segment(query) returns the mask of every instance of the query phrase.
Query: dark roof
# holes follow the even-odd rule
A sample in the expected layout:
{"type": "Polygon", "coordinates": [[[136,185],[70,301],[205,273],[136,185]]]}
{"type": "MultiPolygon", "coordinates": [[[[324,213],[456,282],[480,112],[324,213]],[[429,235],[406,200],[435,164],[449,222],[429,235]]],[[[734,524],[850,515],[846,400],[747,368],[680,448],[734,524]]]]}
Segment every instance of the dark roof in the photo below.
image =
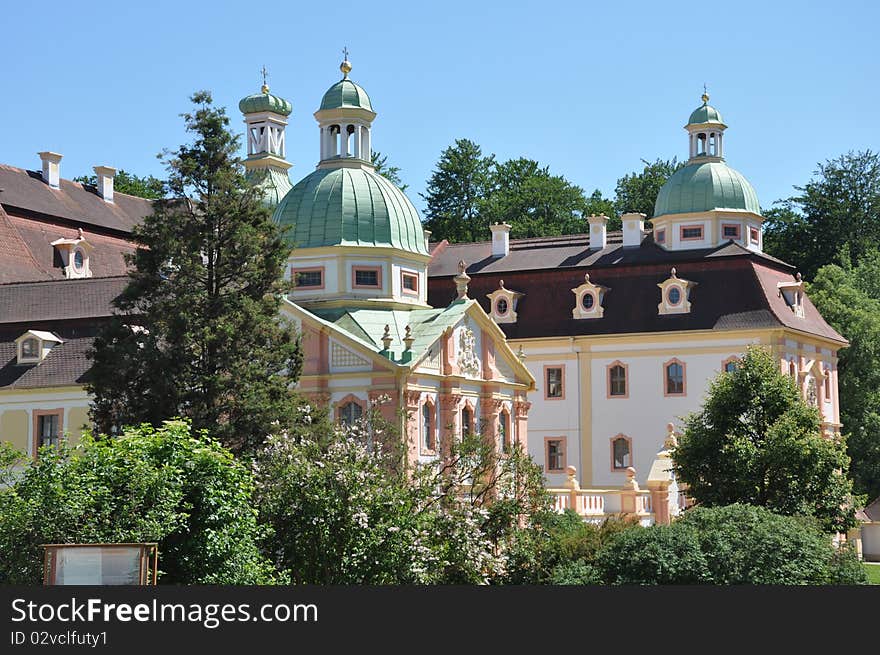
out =
{"type": "Polygon", "coordinates": [[[433,257],[429,269],[429,276],[436,277],[458,274],[458,261],[465,260],[468,274],[567,268],[617,266],[631,264],[672,263],[684,261],[695,261],[710,258],[751,255],[775,263],[789,269],[794,270],[790,265],[762,253],[755,253],[732,241],[716,247],[681,251],[669,251],[655,244],[651,232],[644,233],[640,247],[623,247],[621,232],[612,232],[607,235],[606,247],[602,250],[589,248],[589,235],[585,234],[515,240],[510,241],[510,253],[504,257],[492,257],[492,242],[453,244],[435,244],[431,250],[433,257]]]}
{"type": "Polygon", "coordinates": [[[15,331],[8,329],[0,330],[0,388],[22,389],[84,384],[85,376],[91,365],[88,354],[93,342],[97,326],[93,324],[87,327],[57,326],[50,330],[64,341],[54,346],[44,360],[37,364],[18,365],[15,340],[28,329],[22,328],[15,331]]]}
{"type": "Polygon", "coordinates": [[[146,216],[152,213],[152,201],[121,193],[114,193],[112,203],[105,202],[93,187],[64,179],[60,180],[60,189],[52,189],[42,179],[41,173],[0,164],[0,203],[10,213],[15,213],[14,208],[24,211],[62,219],[78,224],[127,233],[146,216]]]}
{"type": "MultiPolygon", "coordinates": [[[[52,242],[60,238],[75,239],[80,235],[78,229],[45,219],[20,217],[6,212],[0,206],[0,283],[37,280],[65,279],[62,261],[52,242]]],[[[89,251],[89,266],[93,277],[104,277],[124,275],[127,270],[124,254],[134,252],[136,246],[125,238],[95,232],[88,229],[82,231],[82,235],[91,247],[89,251]]]]}
{"type": "Polygon", "coordinates": [[[111,302],[119,295],[128,283],[127,275],[107,278],[93,278],[0,284],[0,324],[5,324],[80,319],[111,316],[112,312],[111,302]]]}
{"type": "Polygon", "coordinates": [[[828,325],[807,298],[805,302],[805,319],[797,318],[776,290],[778,281],[793,281],[793,268],[770,257],[752,252],[732,242],[715,248],[683,251],[667,251],[654,244],[649,234],[639,247],[625,248],[618,244],[599,250],[589,250],[585,236],[512,242],[509,256],[491,259],[491,243],[451,245],[439,249],[429,267],[428,303],[434,306],[445,306],[455,297],[451,276],[457,273],[457,262],[464,258],[471,279],[468,294],[490,312],[488,294],[498,289],[502,278],[507,289],[525,294],[518,302],[516,323],[499,325],[509,338],[522,338],[706,330],[720,330],[788,327],[844,343],[845,339],[828,325]],[[690,293],[691,310],[688,314],[659,315],[660,290],[657,285],[670,277],[673,265],[679,278],[697,283],[690,293]],[[584,282],[584,273],[589,271],[592,283],[610,288],[603,303],[605,310],[602,319],[572,319],[575,298],[572,290],[584,282]]]}

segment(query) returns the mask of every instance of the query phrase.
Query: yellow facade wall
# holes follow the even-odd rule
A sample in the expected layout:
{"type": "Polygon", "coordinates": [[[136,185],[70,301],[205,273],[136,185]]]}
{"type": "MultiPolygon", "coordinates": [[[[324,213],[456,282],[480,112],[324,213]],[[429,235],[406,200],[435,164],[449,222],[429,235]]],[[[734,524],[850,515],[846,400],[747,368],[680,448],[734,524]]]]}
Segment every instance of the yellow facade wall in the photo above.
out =
{"type": "Polygon", "coordinates": [[[28,451],[28,412],[23,409],[19,410],[9,410],[0,412],[0,440],[11,443],[14,448],[26,452],[28,451]]]}
{"type": "Polygon", "coordinates": [[[67,426],[65,430],[68,434],[68,442],[71,446],[79,444],[83,430],[90,425],[89,416],[89,411],[88,407],[74,407],[69,410],[67,426]]]}

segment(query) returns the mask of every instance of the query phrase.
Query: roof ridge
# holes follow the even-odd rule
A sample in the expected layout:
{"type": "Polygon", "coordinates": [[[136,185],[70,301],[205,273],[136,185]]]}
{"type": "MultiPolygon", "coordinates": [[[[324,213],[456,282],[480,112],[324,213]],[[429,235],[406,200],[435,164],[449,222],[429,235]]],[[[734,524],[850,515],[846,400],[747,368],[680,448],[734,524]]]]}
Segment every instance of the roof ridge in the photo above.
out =
{"type": "Polygon", "coordinates": [[[0,287],[7,287],[19,285],[63,284],[80,283],[89,283],[99,281],[121,279],[125,279],[129,276],[127,275],[116,275],[95,277],[83,278],[57,279],[33,280],[26,280],[10,282],[0,283],[0,287]]]}

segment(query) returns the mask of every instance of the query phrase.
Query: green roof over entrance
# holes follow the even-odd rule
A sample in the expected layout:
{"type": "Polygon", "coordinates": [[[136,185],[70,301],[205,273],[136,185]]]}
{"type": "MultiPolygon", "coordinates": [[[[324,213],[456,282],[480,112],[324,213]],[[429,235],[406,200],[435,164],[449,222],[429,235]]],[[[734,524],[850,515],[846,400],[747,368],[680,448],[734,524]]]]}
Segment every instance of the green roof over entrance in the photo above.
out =
{"type": "Polygon", "coordinates": [[[405,194],[384,177],[366,168],[341,167],[318,169],[297,183],[278,205],[273,218],[283,228],[287,228],[287,238],[296,249],[328,246],[383,246],[428,256],[422,224],[417,211],[405,194]]]}

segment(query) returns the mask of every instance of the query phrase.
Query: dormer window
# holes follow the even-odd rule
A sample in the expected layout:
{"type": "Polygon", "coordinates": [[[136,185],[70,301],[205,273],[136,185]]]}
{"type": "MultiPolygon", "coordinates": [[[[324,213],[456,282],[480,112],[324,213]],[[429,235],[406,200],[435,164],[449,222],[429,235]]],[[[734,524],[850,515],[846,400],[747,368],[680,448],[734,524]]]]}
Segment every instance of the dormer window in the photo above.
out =
{"type": "Polygon", "coordinates": [[[500,280],[498,289],[487,295],[490,301],[490,315],[496,323],[514,323],[517,319],[517,315],[516,311],[518,302],[524,295],[523,293],[507,289],[504,285],[504,280],[500,280]]]}
{"type": "Polygon", "coordinates": [[[661,301],[658,305],[658,311],[659,315],[689,313],[691,308],[690,295],[692,288],[698,283],[679,278],[675,268],[671,268],[671,277],[658,285],[661,290],[661,301]]]}
{"type": "Polygon", "coordinates": [[[603,304],[605,296],[610,289],[601,285],[598,285],[591,282],[589,273],[585,273],[584,278],[584,283],[577,287],[571,290],[575,297],[575,305],[572,311],[572,315],[574,319],[582,319],[603,318],[604,310],[603,304]]]}
{"type": "Polygon", "coordinates": [[[798,273],[794,282],[781,282],[777,284],[778,294],[783,297],[786,303],[795,315],[800,318],[804,318],[804,307],[803,303],[805,290],[805,284],[800,273],[798,273]]]}
{"type": "Polygon", "coordinates": [[[82,229],[80,229],[77,238],[73,239],[61,238],[50,243],[56,250],[57,257],[67,279],[92,277],[89,254],[93,247],[84,238],[82,229]]]}
{"type": "Polygon", "coordinates": [[[33,364],[38,363],[44,359],[55,345],[62,343],[61,339],[52,333],[38,330],[30,330],[16,339],[17,349],[17,364],[33,364]]]}

